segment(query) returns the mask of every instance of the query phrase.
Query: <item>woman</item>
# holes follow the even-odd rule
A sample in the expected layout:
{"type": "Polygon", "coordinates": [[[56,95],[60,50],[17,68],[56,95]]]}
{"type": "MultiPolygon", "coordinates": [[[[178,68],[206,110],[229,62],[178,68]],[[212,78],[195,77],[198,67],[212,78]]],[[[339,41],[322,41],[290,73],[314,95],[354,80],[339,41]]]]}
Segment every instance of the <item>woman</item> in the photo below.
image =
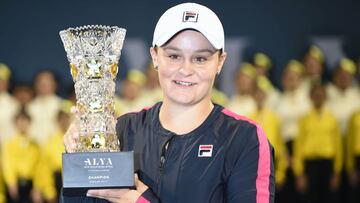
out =
{"type": "MultiPolygon", "coordinates": [[[[261,128],[252,122],[227,110],[222,107],[211,102],[211,90],[216,76],[220,72],[226,57],[224,50],[224,33],[222,25],[216,14],[207,8],[196,3],[184,3],[171,8],[162,15],[157,24],[154,32],[153,45],[149,50],[155,67],[158,71],[159,79],[163,94],[163,101],[137,113],[132,113],[119,117],[117,125],[117,133],[122,144],[122,151],[133,150],[140,155],[140,161],[139,179],[136,179],[136,190],[123,189],[95,190],[89,190],[87,196],[105,199],[114,202],[259,202],[274,202],[274,174],[271,154],[272,149],[261,128]]],[[[72,150],[77,136],[76,129],[73,125],[65,137],[65,142],[68,152],[72,150]]]]}

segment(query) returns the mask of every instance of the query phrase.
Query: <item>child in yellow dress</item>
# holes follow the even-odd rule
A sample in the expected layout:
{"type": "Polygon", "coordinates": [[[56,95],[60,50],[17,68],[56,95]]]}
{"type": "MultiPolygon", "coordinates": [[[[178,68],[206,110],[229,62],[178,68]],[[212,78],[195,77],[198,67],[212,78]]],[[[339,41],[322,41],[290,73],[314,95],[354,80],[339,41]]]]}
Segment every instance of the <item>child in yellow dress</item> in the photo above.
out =
{"type": "Polygon", "coordinates": [[[311,88],[310,95],[313,106],[311,110],[299,121],[299,135],[295,138],[294,149],[294,173],[297,178],[297,182],[296,182],[298,190],[305,193],[311,203],[328,202],[333,202],[336,196],[336,192],[339,186],[340,180],[340,174],[342,167],[342,145],[339,125],[334,115],[326,108],[326,93],[325,88],[321,83],[316,83],[311,88]]]}
{"type": "Polygon", "coordinates": [[[254,94],[254,98],[256,102],[257,107],[255,111],[249,115],[249,117],[260,124],[263,128],[266,134],[268,139],[273,146],[275,150],[275,174],[276,188],[280,189],[284,183],[286,176],[286,170],[288,166],[287,155],[287,150],[285,144],[281,135],[280,134],[281,123],[276,113],[271,110],[270,108],[265,105],[266,102],[267,92],[266,88],[268,87],[266,84],[264,85],[261,80],[257,80],[257,87],[254,94]]]}
{"type": "Polygon", "coordinates": [[[18,131],[16,135],[7,141],[4,145],[2,156],[2,165],[5,183],[8,191],[8,198],[7,202],[17,202],[22,203],[35,202],[39,202],[39,194],[38,190],[33,187],[33,182],[36,170],[38,166],[38,162],[40,157],[40,150],[37,144],[31,139],[28,131],[31,123],[30,117],[25,111],[21,111],[16,115],[15,120],[15,125],[18,131]]]}

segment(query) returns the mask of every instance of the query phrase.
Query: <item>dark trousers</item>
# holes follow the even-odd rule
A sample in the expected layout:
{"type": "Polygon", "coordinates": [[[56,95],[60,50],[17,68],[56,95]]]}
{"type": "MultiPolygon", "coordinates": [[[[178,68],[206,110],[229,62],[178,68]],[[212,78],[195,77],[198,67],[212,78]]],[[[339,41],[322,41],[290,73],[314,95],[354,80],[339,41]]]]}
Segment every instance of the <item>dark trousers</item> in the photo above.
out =
{"type": "Polygon", "coordinates": [[[329,203],[337,202],[337,195],[335,191],[331,191],[330,186],[330,181],[333,174],[333,161],[325,159],[319,159],[315,160],[307,160],[305,163],[305,172],[308,178],[308,186],[306,195],[309,203],[326,203],[331,202],[329,203]]]}
{"type": "MultiPolygon", "coordinates": [[[[354,186],[350,186],[349,191],[349,203],[359,203],[360,201],[360,180],[358,180],[356,185],[354,186]]],[[[360,157],[359,155],[356,159],[356,170],[359,175],[360,175],[360,157]]]]}
{"type": "Polygon", "coordinates": [[[57,194],[57,199],[61,198],[60,197],[62,185],[62,175],[61,171],[56,171],[53,175],[55,182],[55,186],[57,194]]]}
{"type": "MultiPolygon", "coordinates": [[[[295,187],[295,183],[296,179],[293,172],[293,169],[289,167],[286,172],[286,179],[284,184],[282,188],[278,189],[277,187],[277,189],[275,197],[275,202],[278,203],[302,203],[306,202],[304,194],[298,193],[295,187]]],[[[287,149],[290,156],[292,157],[293,153],[293,142],[289,140],[286,144],[287,149]]]]}
{"type": "Polygon", "coordinates": [[[7,190],[6,194],[6,198],[8,203],[32,203],[31,197],[31,193],[33,185],[31,180],[27,180],[22,179],[18,180],[18,189],[19,199],[15,200],[11,198],[7,190]]]}

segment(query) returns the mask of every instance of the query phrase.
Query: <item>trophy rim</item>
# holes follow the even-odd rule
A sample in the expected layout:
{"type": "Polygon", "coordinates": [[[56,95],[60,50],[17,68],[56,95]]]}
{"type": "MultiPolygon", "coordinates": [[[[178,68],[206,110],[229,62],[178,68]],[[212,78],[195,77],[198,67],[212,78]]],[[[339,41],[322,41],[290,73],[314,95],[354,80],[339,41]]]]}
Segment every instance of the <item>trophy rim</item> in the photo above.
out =
{"type": "Polygon", "coordinates": [[[60,31],[59,34],[62,35],[62,34],[76,31],[76,32],[89,30],[90,29],[96,29],[113,30],[117,30],[125,33],[127,30],[124,28],[117,26],[99,25],[95,24],[97,25],[90,25],[78,26],[74,28],[75,27],[70,27],[66,29],[60,31]]]}

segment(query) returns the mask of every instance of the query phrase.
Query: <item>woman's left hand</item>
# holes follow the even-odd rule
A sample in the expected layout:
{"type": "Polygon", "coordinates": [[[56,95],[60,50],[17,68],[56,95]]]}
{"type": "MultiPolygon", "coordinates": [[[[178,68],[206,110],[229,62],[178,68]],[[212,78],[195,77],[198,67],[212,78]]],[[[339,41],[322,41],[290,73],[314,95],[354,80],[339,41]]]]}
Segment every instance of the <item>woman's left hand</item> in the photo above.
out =
{"type": "Polygon", "coordinates": [[[136,188],[135,190],[125,189],[102,189],[90,190],[87,192],[87,196],[90,197],[105,199],[111,202],[118,203],[135,203],[141,195],[141,194],[145,192],[148,188],[144,183],[139,180],[137,175],[135,173],[135,184],[136,188]]]}

